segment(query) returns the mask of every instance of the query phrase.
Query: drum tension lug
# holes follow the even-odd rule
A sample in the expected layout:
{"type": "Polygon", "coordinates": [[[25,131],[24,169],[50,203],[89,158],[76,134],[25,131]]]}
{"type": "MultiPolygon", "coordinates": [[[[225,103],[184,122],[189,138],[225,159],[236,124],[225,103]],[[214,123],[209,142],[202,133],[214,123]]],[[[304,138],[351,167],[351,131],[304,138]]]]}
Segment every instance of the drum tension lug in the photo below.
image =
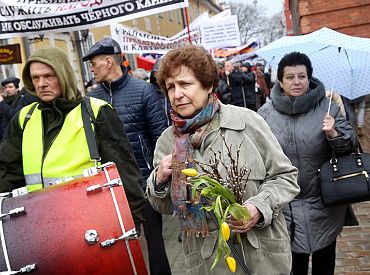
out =
{"type": "Polygon", "coordinates": [[[23,207],[18,207],[20,208],[16,208],[11,210],[7,213],[3,214],[0,214],[0,219],[3,219],[8,216],[10,217],[17,216],[21,214],[26,214],[25,208],[23,207]]]}
{"type": "Polygon", "coordinates": [[[135,228],[132,229],[126,232],[121,236],[117,238],[109,239],[105,241],[101,242],[101,246],[102,248],[109,247],[115,244],[117,241],[122,240],[129,240],[138,239],[138,235],[135,228]]]}
{"type": "Polygon", "coordinates": [[[121,179],[114,179],[109,182],[105,183],[107,184],[101,184],[103,185],[98,184],[90,186],[87,188],[86,189],[87,194],[95,194],[95,193],[103,191],[103,187],[108,188],[122,185],[121,179]]]}
{"type": "Polygon", "coordinates": [[[86,190],[88,194],[93,193],[101,192],[103,188],[108,188],[112,187],[121,186],[122,184],[121,179],[117,178],[119,179],[114,179],[105,184],[101,185],[93,185],[87,188],[86,190]]]}
{"type": "Polygon", "coordinates": [[[18,271],[6,271],[0,272],[0,275],[10,275],[17,274],[28,273],[33,271],[37,269],[36,264],[31,264],[29,265],[28,265],[19,269],[18,271]]]}

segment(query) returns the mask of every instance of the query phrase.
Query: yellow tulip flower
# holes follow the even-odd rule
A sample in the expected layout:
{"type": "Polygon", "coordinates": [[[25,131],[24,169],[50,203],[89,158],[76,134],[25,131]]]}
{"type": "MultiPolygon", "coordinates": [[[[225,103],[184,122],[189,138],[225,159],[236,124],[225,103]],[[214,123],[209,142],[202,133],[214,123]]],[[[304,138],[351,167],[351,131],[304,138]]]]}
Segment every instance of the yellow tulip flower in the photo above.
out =
{"type": "Polygon", "coordinates": [[[221,226],[222,234],[225,241],[227,241],[229,239],[230,235],[230,229],[229,225],[225,222],[223,222],[221,226]]]}
{"type": "Polygon", "coordinates": [[[192,168],[189,168],[181,170],[181,173],[185,174],[187,176],[192,177],[196,177],[198,174],[197,170],[192,168]]]}
{"type": "Polygon", "coordinates": [[[236,269],[236,262],[234,258],[230,256],[229,255],[226,259],[226,262],[230,271],[233,273],[235,273],[236,269]]]}

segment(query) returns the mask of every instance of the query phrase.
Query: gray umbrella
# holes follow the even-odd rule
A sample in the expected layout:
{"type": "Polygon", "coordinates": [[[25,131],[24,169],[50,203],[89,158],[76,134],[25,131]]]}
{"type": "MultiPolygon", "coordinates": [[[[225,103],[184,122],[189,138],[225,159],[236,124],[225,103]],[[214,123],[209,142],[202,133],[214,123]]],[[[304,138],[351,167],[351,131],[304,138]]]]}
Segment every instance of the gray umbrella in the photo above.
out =
{"type": "Polygon", "coordinates": [[[252,53],[263,58],[272,68],[276,69],[280,60],[284,55],[293,51],[298,51],[307,54],[311,60],[313,67],[313,75],[322,81],[328,90],[332,90],[350,99],[354,99],[370,93],[370,38],[362,38],[346,35],[324,27],[316,31],[306,35],[296,36],[285,36],[252,53]]]}

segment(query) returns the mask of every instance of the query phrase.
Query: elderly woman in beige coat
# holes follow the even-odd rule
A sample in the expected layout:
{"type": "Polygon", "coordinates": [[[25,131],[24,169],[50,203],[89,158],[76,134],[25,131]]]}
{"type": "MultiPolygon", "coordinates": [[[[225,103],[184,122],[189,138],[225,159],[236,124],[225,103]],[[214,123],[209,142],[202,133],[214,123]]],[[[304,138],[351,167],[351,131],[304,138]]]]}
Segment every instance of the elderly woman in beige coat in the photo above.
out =
{"type": "MultiPolygon", "coordinates": [[[[226,146],[232,145],[232,156],[236,158],[236,148],[240,146],[239,166],[246,166],[250,171],[242,204],[251,212],[251,219],[247,222],[230,219],[228,224],[234,233],[241,233],[244,252],[244,261],[252,274],[289,274],[291,269],[291,261],[290,242],[285,221],[281,210],[300,192],[296,181],[297,171],[283,153],[281,147],[265,122],[254,112],[244,108],[221,104],[214,92],[218,82],[217,67],[210,55],[202,48],[190,45],[180,49],[174,49],[167,53],[156,76],[161,89],[170,100],[172,107],[171,117],[173,125],[165,130],[157,142],[154,159],[154,170],[149,177],[147,193],[150,202],[157,211],[166,214],[177,214],[184,233],[183,242],[187,274],[225,274],[229,272],[226,264],[220,261],[211,272],[210,269],[217,251],[216,246],[218,227],[198,205],[191,202],[186,176],[181,173],[182,169],[195,166],[199,163],[208,163],[214,152],[219,152],[226,166],[231,165],[226,146]]],[[[226,169],[220,164],[217,171],[226,179],[226,169]]],[[[236,274],[245,274],[237,262],[236,274]]]]}

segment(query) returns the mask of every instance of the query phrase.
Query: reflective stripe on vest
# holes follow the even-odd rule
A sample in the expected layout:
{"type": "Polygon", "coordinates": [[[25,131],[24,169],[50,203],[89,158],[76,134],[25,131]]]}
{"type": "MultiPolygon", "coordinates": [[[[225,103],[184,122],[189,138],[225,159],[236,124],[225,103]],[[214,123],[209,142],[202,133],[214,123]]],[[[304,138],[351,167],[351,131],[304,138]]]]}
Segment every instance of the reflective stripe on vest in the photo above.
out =
{"type": "Polygon", "coordinates": [[[28,174],[30,175],[25,175],[25,179],[26,183],[27,183],[26,188],[28,192],[32,192],[37,190],[51,186],[69,181],[75,179],[83,177],[83,175],[82,174],[71,177],[71,176],[55,178],[49,178],[45,177],[41,178],[41,174],[28,174]],[[41,181],[44,184],[40,184],[41,181]]]}
{"type": "MultiPolygon", "coordinates": [[[[40,187],[47,187],[48,185],[60,182],[64,182],[66,178],[79,176],[82,175],[84,169],[91,167],[94,163],[90,160],[90,156],[82,120],[81,103],[67,114],[63,125],[58,135],[56,136],[43,159],[43,137],[42,112],[36,107],[33,112],[23,131],[22,146],[23,170],[25,177],[26,185],[38,185],[38,187],[34,186],[27,186],[27,189],[40,189],[40,187]]],[[[90,97],[91,107],[96,118],[97,117],[100,107],[108,104],[107,102],[90,97]]],[[[22,108],[19,117],[19,122],[22,129],[24,120],[28,112],[32,106],[32,104],[22,108]]]]}

